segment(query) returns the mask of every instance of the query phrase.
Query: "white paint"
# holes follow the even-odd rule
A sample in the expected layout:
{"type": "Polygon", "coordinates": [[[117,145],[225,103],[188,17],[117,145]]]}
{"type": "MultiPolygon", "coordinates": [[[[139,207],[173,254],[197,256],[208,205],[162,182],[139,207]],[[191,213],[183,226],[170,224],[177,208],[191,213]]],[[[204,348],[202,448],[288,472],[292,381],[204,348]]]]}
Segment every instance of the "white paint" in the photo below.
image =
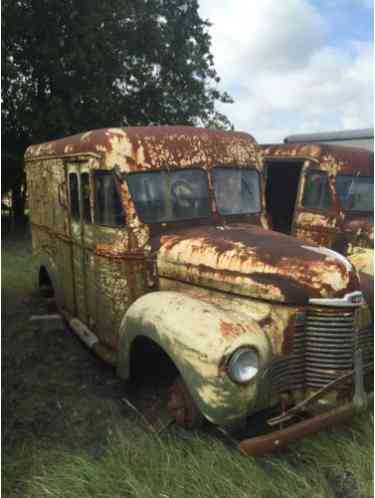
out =
{"type": "Polygon", "coordinates": [[[353,266],[347,258],[346,258],[342,255],[330,249],[321,246],[317,247],[305,245],[301,246],[306,250],[317,253],[318,254],[326,256],[332,259],[335,259],[339,261],[344,264],[345,268],[349,271],[353,271],[354,270],[353,266]]]}
{"type": "Polygon", "coordinates": [[[69,321],[70,326],[73,330],[86,345],[90,348],[91,348],[98,342],[99,342],[98,338],[89,330],[87,326],[82,323],[79,319],[75,318],[74,318],[69,321]]]}

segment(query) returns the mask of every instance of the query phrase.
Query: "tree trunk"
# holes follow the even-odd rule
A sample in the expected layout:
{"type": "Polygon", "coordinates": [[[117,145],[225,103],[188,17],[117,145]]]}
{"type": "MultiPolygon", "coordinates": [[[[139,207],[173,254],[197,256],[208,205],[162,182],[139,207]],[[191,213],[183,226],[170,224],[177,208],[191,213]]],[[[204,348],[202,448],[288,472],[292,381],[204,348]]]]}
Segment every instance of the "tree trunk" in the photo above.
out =
{"type": "Polygon", "coordinates": [[[16,225],[25,223],[25,196],[22,187],[23,187],[22,183],[17,185],[12,188],[12,214],[14,218],[14,221],[16,225]]]}

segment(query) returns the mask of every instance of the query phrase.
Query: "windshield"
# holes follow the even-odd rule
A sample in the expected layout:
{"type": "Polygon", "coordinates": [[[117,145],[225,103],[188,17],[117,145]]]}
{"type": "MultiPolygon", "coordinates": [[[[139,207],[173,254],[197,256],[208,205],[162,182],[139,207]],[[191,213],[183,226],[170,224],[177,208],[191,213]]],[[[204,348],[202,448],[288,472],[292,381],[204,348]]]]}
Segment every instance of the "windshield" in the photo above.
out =
{"type": "Polygon", "coordinates": [[[256,213],[260,211],[260,194],[259,177],[258,172],[254,169],[244,169],[229,167],[225,168],[215,167],[212,173],[213,183],[218,212],[222,215],[232,215],[256,213]]]}
{"type": "Polygon", "coordinates": [[[337,190],[343,209],[349,211],[358,211],[373,212],[374,204],[374,181],[373,177],[366,177],[343,175],[338,175],[336,181],[337,190]]]}
{"type": "Polygon", "coordinates": [[[167,170],[148,172],[132,173],[128,175],[128,184],[135,206],[137,212],[142,221],[146,223],[156,223],[208,217],[210,213],[208,197],[208,182],[206,173],[202,170],[196,169],[184,169],[186,170],[165,171],[167,170]]]}

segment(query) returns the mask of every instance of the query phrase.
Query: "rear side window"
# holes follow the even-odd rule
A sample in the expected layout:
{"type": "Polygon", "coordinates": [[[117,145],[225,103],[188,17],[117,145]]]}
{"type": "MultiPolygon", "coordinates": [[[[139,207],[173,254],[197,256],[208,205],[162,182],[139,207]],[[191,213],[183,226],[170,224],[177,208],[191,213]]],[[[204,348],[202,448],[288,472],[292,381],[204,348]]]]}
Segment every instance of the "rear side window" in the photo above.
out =
{"type": "Polygon", "coordinates": [[[79,208],[79,201],[78,182],[78,178],[76,173],[70,173],[69,176],[69,191],[70,209],[71,217],[76,220],[79,220],[80,215],[79,208]]]}
{"type": "Polygon", "coordinates": [[[336,181],[336,187],[343,209],[347,211],[359,211],[372,213],[374,208],[374,177],[367,177],[343,175],[338,175],[336,181]]]}
{"type": "Polygon", "coordinates": [[[315,171],[307,174],[304,191],[302,205],[307,208],[316,209],[328,209],[331,205],[331,198],[329,189],[328,176],[326,172],[315,171]]]}
{"type": "Polygon", "coordinates": [[[111,172],[103,171],[96,171],[94,176],[95,182],[95,222],[101,225],[118,226],[124,225],[124,215],[120,195],[117,189],[114,176],[111,172]]]}
{"type": "Polygon", "coordinates": [[[90,182],[89,173],[81,173],[81,192],[83,215],[83,219],[85,223],[90,224],[92,223],[91,211],[90,202],[90,182]]]}

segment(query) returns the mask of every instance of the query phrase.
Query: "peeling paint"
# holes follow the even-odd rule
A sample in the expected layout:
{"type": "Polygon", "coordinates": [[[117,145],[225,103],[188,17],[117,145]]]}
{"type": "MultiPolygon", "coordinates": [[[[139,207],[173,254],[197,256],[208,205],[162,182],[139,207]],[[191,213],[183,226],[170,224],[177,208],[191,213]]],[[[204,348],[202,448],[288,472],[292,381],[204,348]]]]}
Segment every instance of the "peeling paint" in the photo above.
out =
{"type": "Polygon", "coordinates": [[[329,247],[349,257],[350,260],[359,265],[358,269],[373,275],[373,254],[374,236],[373,217],[367,213],[344,211],[336,187],[337,175],[348,175],[370,177],[374,177],[374,160],[372,152],[359,148],[321,144],[277,144],[263,146],[262,149],[265,162],[283,159],[304,161],[299,188],[299,196],[297,200],[295,209],[292,235],[307,242],[329,247]],[[331,207],[324,210],[311,210],[303,207],[302,200],[307,173],[311,171],[322,171],[327,172],[332,203],[331,207]],[[351,257],[362,249],[366,249],[359,258],[351,257]],[[368,260],[364,261],[367,254],[368,260]]]}
{"type": "MultiPolygon", "coordinates": [[[[128,378],[133,340],[141,336],[159,345],[175,363],[194,402],[207,419],[218,424],[230,422],[275,404],[284,395],[295,401],[302,398],[314,388],[298,370],[298,384],[291,373],[296,364],[296,348],[306,327],[295,321],[299,312],[326,317],[325,310],[309,305],[310,298],[340,298],[360,288],[358,274],[345,258],[332,251],[268,230],[265,206],[261,155],[254,138],[244,133],[177,127],[150,127],[95,130],[49,143],[29,147],[25,154],[36,276],[42,267],[48,272],[56,292],[58,306],[65,314],[82,322],[99,340],[96,350],[104,358],[117,358],[116,366],[120,377],[128,378]],[[200,167],[208,175],[210,214],[208,219],[146,224],[139,218],[127,184],[127,174],[139,171],[192,168],[200,167]],[[115,171],[113,181],[121,200],[124,213],[119,226],[101,226],[95,222],[95,202],[92,188],[90,205],[93,223],[73,218],[69,208],[69,174],[91,173],[98,170],[115,171]],[[262,195],[261,212],[253,215],[220,216],[217,211],[212,188],[211,169],[218,165],[256,168],[260,174],[262,195]],[[259,372],[251,382],[243,385],[233,382],[226,371],[229,358],[239,347],[251,347],[259,354],[259,372]]],[[[361,320],[361,339],[366,346],[371,341],[370,316],[363,313],[361,320]]],[[[363,242],[362,250],[373,232],[352,220],[348,226],[355,229],[363,242]]],[[[337,308],[330,311],[329,320],[346,319],[346,309],[337,308]]],[[[343,337],[343,344],[352,344],[354,329],[343,337]]],[[[323,360],[318,370],[320,376],[328,375],[323,360]]],[[[327,153],[324,157],[325,164],[331,164],[334,156],[327,153]]],[[[355,244],[350,250],[353,258],[359,253],[355,244]]],[[[318,158],[319,148],[312,149],[313,158],[318,158]]]]}

